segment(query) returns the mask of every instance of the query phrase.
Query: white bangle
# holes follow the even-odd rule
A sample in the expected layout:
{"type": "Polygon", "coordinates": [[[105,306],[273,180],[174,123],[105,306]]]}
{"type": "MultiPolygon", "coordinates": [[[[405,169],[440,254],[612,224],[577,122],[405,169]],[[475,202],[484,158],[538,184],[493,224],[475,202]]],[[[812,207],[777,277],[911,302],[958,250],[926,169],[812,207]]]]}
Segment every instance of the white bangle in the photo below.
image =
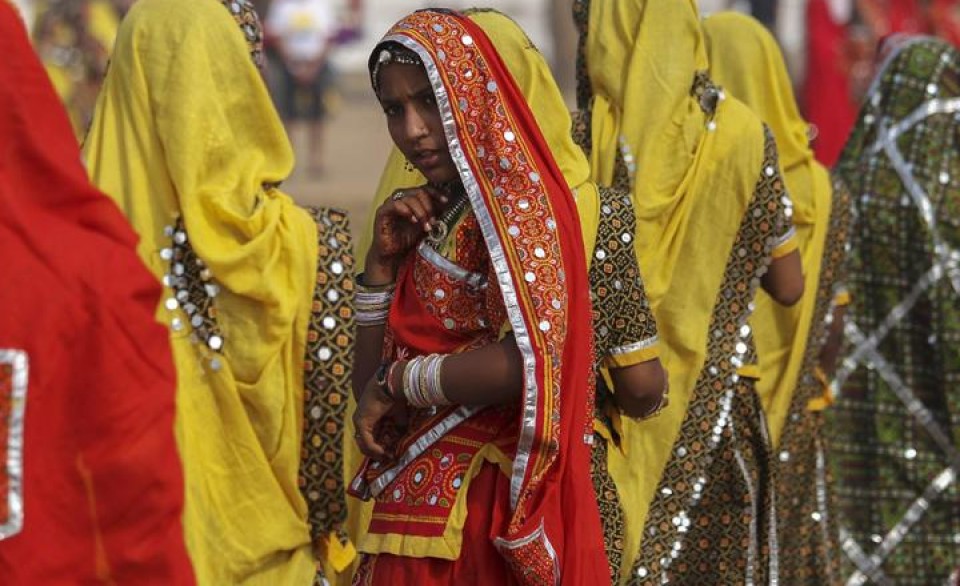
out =
{"type": "Polygon", "coordinates": [[[426,408],[438,406],[450,405],[451,403],[444,394],[441,383],[441,368],[446,355],[433,354],[428,356],[418,356],[409,361],[405,368],[403,378],[403,393],[410,405],[417,408],[426,408]]]}

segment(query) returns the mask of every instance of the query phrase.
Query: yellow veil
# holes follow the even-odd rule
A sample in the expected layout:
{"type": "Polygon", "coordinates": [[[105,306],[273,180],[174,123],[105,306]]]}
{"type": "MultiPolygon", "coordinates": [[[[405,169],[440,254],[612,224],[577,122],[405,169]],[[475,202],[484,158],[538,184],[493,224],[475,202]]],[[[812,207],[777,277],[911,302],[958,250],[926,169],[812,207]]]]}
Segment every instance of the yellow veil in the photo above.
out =
{"type": "MultiPolygon", "coordinates": [[[[586,157],[571,137],[571,117],[546,61],[521,28],[510,18],[494,10],[468,10],[467,15],[484,30],[510,71],[532,111],[558,165],[576,198],[586,251],[592,251],[595,243],[599,213],[599,196],[596,186],[590,179],[590,169],[586,157]]],[[[357,258],[361,267],[372,240],[374,211],[391,193],[400,188],[423,185],[426,181],[420,173],[406,168],[404,158],[398,149],[392,148],[370,210],[366,226],[359,239],[357,258]]],[[[350,535],[355,538],[367,521],[369,506],[349,496],[350,514],[348,524],[350,535]]],[[[352,441],[345,449],[345,474],[349,482],[361,460],[361,456],[352,441]]]]}
{"type": "Polygon", "coordinates": [[[274,186],[292,171],[293,153],[240,29],[221,3],[214,0],[139,0],[124,19],[84,152],[93,182],[119,204],[140,236],[139,254],[158,278],[168,272],[171,235],[164,229],[181,218],[191,249],[204,261],[221,291],[215,300],[216,318],[225,339],[221,353],[191,341],[190,317],[174,304],[170,288],[156,315],[160,321],[172,324],[171,340],[179,378],[177,435],[186,475],[185,532],[199,584],[309,584],[316,573],[306,518],[307,508],[297,486],[302,419],[304,351],[317,265],[317,229],[312,219],[274,186]]]}
{"type": "Polygon", "coordinates": [[[625,419],[622,437],[623,450],[610,450],[608,467],[620,490],[626,521],[623,576],[628,576],[640,547],[642,532],[658,482],[662,477],[706,359],[708,330],[737,232],[753,194],[764,159],[764,132],[762,124],[742,103],[721,96],[712,115],[705,113],[693,91],[696,72],[707,70],[707,57],[694,0],[594,0],[589,7],[584,47],[592,91],[591,112],[592,138],[591,165],[598,183],[613,184],[617,156],[637,161],[636,176],[631,178],[637,223],[636,249],[646,289],[660,332],[660,358],[669,376],[671,404],[659,417],[640,422],[625,419]]]}
{"type": "Polygon", "coordinates": [[[784,178],[793,203],[793,218],[807,286],[801,301],[792,307],[781,306],[762,290],[757,292],[755,313],[751,317],[759,359],[760,376],[756,388],[767,416],[773,442],[778,443],[803,363],[819,288],[820,270],[830,218],[832,188],[828,171],[817,162],[808,144],[807,124],[800,115],[782,56],[775,39],[759,22],[748,16],[732,12],[713,15],[703,22],[712,78],[727,91],[750,107],[771,129],[776,137],[784,178]]]}

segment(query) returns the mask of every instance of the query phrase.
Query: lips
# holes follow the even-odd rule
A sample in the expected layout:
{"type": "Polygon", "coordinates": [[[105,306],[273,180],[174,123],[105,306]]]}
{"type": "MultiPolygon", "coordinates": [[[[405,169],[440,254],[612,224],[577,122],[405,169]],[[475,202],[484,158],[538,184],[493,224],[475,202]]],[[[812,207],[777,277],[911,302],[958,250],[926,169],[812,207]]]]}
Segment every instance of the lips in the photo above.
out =
{"type": "Polygon", "coordinates": [[[428,169],[437,166],[441,160],[441,152],[438,150],[423,150],[415,152],[412,162],[422,169],[428,169]]]}

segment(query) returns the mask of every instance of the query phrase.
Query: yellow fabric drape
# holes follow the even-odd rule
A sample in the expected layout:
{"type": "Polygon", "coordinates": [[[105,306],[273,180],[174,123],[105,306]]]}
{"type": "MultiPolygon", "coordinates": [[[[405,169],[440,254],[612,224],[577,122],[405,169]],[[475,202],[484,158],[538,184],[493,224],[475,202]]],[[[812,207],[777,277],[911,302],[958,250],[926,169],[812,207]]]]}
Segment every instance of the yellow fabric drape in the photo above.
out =
{"type": "MultiPolygon", "coordinates": [[[[213,354],[201,344],[191,344],[188,327],[170,334],[178,373],[178,439],[186,475],[185,529],[188,547],[200,584],[309,585],[316,572],[306,519],[307,508],[297,486],[303,401],[303,358],[317,263],[317,230],[310,216],[276,188],[264,187],[282,181],[292,170],[293,152],[239,28],[221,2],[210,0],[139,0],[121,25],[114,55],[84,152],[93,181],[119,204],[141,237],[138,252],[158,278],[169,270],[159,251],[171,245],[163,229],[181,216],[193,250],[204,261],[222,290],[214,303],[225,341],[219,372],[208,367],[213,354]]],[[[187,315],[161,306],[156,315],[165,324],[178,317],[188,325],[187,315]]]]}
{"type": "MultiPolygon", "coordinates": [[[[561,93],[543,56],[529,40],[523,30],[507,16],[492,10],[468,12],[469,17],[481,27],[488,36],[513,76],[531,109],[558,165],[568,184],[575,193],[586,252],[592,252],[596,238],[599,213],[599,197],[596,186],[590,179],[590,170],[588,162],[582,151],[571,138],[571,119],[561,93]]],[[[370,209],[366,225],[358,241],[357,256],[361,269],[372,240],[374,212],[396,189],[422,185],[427,181],[420,173],[406,168],[403,156],[395,146],[391,151],[370,209]]],[[[348,496],[349,509],[348,530],[354,540],[369,521],[369,505],[348,496]]],[[[363,459],[353,441],[345,449],[345,477],[349,481],[363,459]]],[[[356,408],[351,398],[350,413],[356,408]]],[[[344,586],[350,581],[342,580],[338,583],[344,586]]],[[[352,437],[352,427],[349,432],[345,437],[352,437]]]]}
{"type": "Polygon", "coordinates": [[[801,301],[789,308],[776,303],[764,290],[757,291],[755,311],[751,319],[759,358],[760,376],[756,388],[767,416],[773,443],[778,444],[802,367],[818,292],[821,265],[829,223],[832,189],[828,171],[815,161],[813,152],[808,145],[807,124],[799,114],[784,61],[776,41],[764,26],[749,16],[735,13],[722,13],[707,18],[703,25],[713,79],[727,91],[750,107],[771,129],[776,139],[785,182],[793,203],[793,218],[807,287],[801,301]]]}
{"type": "Polygon", "coordinates": [[[627,576],[641,545],[642,532],[654,491],[664,471],[706,357],[708,328],[733,243],[758,179],[764,156],[764,135],[761,122],[742,104],[732,99],[720,100],[711,122],[691,93],[695,72],[707,69],[707,57],[694,0],[662,1],[591,1],[585,47],[592,92],[592,142],[591,165],[597,182],[611,185],[619,149],[627,148],[637,163],[633,194],[637,223],[636,249],[647,292],[660,332],[660,358],[669,376],[671,402],[659,417],[641,422],[624,420],[622,450],[609,450],[608,468],[620,491],[626,522],[622,576],[627,576]]]}

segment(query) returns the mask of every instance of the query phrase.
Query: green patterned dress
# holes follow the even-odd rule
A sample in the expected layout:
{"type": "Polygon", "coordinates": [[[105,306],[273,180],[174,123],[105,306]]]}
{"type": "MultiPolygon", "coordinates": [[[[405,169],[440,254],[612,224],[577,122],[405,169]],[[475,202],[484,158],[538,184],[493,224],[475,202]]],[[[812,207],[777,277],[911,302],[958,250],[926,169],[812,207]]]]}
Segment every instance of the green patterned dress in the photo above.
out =
{"type": "Polygon", "coordinates": [[[835,170],[851,190],[853,201],[849,285],[853,300],[844,329],[848,352],[836,376],[841,398],[830,414],[831,455],[838,499],[846,584],[947,585],[960,564],[960,493],[956,479],[960,464],[960,206],[960,53],[945,43],[929,38],[913,38],[888,57],[866,98],[858,123],[835,170]]]}

